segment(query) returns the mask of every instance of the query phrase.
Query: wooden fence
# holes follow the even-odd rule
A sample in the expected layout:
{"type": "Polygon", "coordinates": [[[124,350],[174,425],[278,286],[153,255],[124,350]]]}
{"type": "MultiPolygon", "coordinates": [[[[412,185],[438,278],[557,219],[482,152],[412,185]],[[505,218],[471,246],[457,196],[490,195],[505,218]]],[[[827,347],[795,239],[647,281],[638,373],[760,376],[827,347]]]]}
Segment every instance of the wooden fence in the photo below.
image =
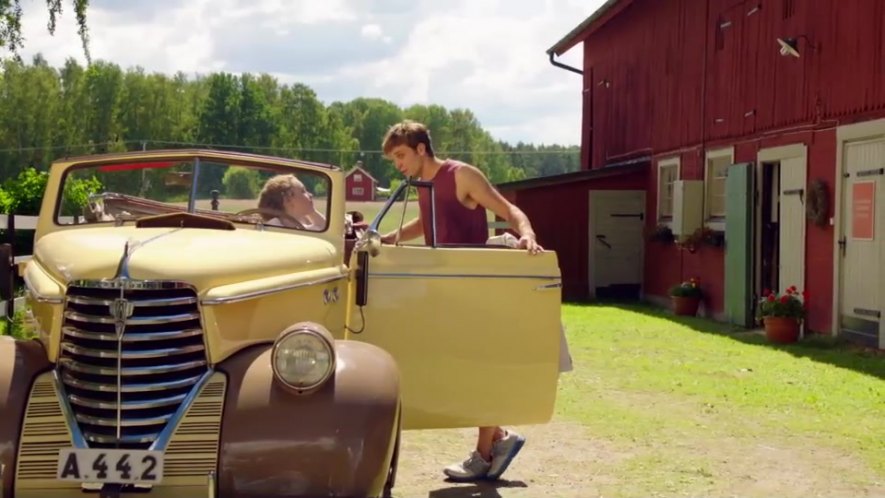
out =
{"type": "MultiPolygon", "coordinates": [[[[32,231],[36,229],[38,218],[37,216],[26,216],[10,214],[0,214],[0,230],[7,230],[7,240],[11,245],[13,242],[13,231],[24,230],[32,231]]],[[[25,307],[25,298],[16,298],[10,303],[6,301],[0,301],[0,319],[5,318],[11,318],[15,312],[25,307]]],[[[13,262],[17,263],[30,259],[33,255],[16,255],[13,262]]]]}

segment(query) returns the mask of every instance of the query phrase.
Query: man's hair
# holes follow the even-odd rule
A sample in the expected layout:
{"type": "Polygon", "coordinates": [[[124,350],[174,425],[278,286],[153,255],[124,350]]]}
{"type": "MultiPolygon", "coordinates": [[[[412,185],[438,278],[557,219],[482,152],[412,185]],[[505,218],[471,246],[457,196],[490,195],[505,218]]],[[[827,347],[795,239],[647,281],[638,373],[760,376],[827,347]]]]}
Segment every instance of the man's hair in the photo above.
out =
{"type": "Polygon", "coordinates": [[[424,144],[426,149],[427,155],[432,158],[434,154],[429,130],[425,125],[411,120],[405,120],[390,127],[384,137],[382,144],[383,153],[388,156],[394,147],[405,145],[413,149],[417,149],[418,144],[424,144]]]}

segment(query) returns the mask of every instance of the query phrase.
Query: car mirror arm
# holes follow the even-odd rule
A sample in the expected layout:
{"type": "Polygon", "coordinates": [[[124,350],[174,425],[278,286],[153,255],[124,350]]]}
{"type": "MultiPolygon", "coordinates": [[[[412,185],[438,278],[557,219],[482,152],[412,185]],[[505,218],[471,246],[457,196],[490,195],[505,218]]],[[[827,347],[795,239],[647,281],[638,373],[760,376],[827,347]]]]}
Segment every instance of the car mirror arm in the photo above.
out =
{"type": "Polygon", "coordinates": [[[382,243],[382,238],[379,232],[373,228],[370,228],[363,232],[361,236],[354,245],[354,252],[365,252],[374,257],[379,254],[382,243]]]}

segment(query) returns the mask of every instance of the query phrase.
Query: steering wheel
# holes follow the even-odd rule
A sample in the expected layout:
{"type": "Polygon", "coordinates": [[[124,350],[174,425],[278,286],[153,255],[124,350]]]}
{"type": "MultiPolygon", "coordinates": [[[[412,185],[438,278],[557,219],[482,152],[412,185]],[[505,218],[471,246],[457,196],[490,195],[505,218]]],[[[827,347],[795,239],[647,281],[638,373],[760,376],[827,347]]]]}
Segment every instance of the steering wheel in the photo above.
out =
{"type": "Polygon", "coordinates": [[[268,208],[252,208],[244,210],[235,213],[236,216],[243,216],[253,214],[262,214],[260,213],[271,215],[279,218],[288,220],[294,224],[295,228],[304,230],[305,228],[301,222],[294,217],[285,212],[279,210],[268,208]]]}

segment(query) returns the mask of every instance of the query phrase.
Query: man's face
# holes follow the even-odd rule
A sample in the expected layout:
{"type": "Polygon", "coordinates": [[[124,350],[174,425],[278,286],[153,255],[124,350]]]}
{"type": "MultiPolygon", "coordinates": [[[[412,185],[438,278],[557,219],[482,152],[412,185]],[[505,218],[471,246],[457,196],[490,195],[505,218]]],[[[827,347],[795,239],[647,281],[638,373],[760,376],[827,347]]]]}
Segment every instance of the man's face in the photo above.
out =
{"type": "Polygon", "coordinates": [[[417,177],[420,172],[422,163],[424,144],[419,144],[417,151],[405,145],[399,145],[393,148],[389,155],[397,170],[407,177],[417,177]]]}

